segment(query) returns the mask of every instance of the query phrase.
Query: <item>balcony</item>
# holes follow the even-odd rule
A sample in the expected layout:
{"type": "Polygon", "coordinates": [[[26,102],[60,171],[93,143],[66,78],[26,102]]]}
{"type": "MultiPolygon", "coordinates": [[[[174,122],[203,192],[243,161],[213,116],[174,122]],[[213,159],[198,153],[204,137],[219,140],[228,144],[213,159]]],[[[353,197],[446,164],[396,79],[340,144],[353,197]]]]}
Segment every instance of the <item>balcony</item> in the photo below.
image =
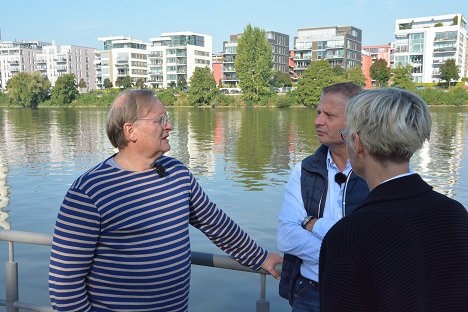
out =
{"type": "Polygon", "coordinates": [[[443,48],[436,48],[434,49],[434,53],[439,53],[452,52],[456,52],[456,47],[447,47],[443,48]]]}
{"type": "Polygon", "coordinates": [[[310,60],[312,59],[312,55],[294,55],[294,60],[310,60]]]}
{"type": "Polygon", "coordinates": [[[56,70],[59,71],[67,71],[68,67],[65,65],[58,65],[60,66],[56,66],[56,70]]]}
{"type": "Polygon", "coordinates": [[[42,70],[47,70],[47,65],[36,65],[36,69],[39,70],[44,71],[42,70]]]}
{"type": "Polygon", "coordinates": [[[18,65],[10,65],[10,68],[9,68],[11,72],[19,72],[20,70],[20,66],[18,65]]]}

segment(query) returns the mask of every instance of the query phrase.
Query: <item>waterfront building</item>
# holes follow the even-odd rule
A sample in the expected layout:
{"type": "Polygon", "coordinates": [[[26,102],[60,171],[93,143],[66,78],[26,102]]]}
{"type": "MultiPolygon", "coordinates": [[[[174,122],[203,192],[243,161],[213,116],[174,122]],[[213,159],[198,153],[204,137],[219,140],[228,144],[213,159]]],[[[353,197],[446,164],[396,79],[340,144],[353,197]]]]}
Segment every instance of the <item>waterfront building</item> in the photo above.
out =
{"type": "Polygon", "coordinates": [[[85,82],[87,88],[80,88],[79,91],[88,91],[96,89],[96,83],[94,63],[94,48],[71,45],[56,45],[54,41],[51,45],[43,46],[41,52],[36,54],[34,59],[35,63],[35,70],[48,77],[53,87],[59,76],[66,74],[75,74],[77,85],[81,80],[85,82]]]}
{"type": "Polygon", "coordinates": [[[96,86],[100,89],[104,88],[104,82],[107,78],[115,87],[117,79],[122,79],[128,75],[134,84],[140,81],[146,84],[148,79],[148,57],[149,53],[148,48],[149,44],[137,39],[127,36],[115,36],[111,37],[102,37],[97,39],[104,42],[104,50],[95,51],[96,86]]]}
{"type": "MultiPolygon", "coordinates": [[[[272,70],[287,73],[289,72],[289,35],[273,31],[265,31],[265,37],[272,47],[272,70]]],[[[230,35],[230,42],[223,42],[223,57],[222,80],[222,84],[225,86],[231,86],[233,87],[238,85],[239,81],[236,74],[235,67],[235,58],[237,54],[237,49],[238,41],[242,34],[243,33],[230,35]]]]}
{"type": "Polygon", "coordinates": [[[212,70],[215,81],[217,86],[220,84],[222,75],[223,59],[223,54],[221,53],[217,54],[213,54],[212,57],[212,70]]]}
{"type": "Polygon", "coordinates": [[[402,65],[405,66],[409,64],[413,67],[412,75],[414,82],[421,83],[440,82],[440,66],[449,59],[454,59],[456,64],[460,69],[460,78],[466,77],[467,43],[467,39],[466,20],[461,13],[444,15],[415,18],[397,19],[395,23],[395,38],[394,45],[395,49],[394,62],[394,66],[402,65]]]}
{"type": "Polygon", "coordinates": [[[366,84],[365,88],[370,89],[374,85],[374,81],[370,78],[370,66],[378,59],[384,59],[387,63],[389,67],[393,67],[393,54],[394,48],[393,50],[391,43],[386,45],[363,46],[361,54],[362,54],[361,60],[363,73],[366,78],[366,84]]]}
{"type": "Polygon", "coordinates": [[[20,42],[14,41],[0,41],[0,89],[6,89],[7,81],[20,72],[32,72],[36,69],[35,64],[35,60],[36,54],[40,53],[43,47],[50,45],[50,43],[48,43],[37,41],[24,41],[20,42]]]}
{"type": "Polygon", "coordinates": [[[210,35],[194,33],[194,32],[185,31],[183,32],[162,33],[159,38],[150,38],[149,55],[149,84],[154,87],[161,88],[166,88],[170,86],[179,86],[183,87],[187,85],[196,67],[207,67],[211,69],[212,38],[210,35]]]}
{"type": "Polygon", "coordinates": [[[361,55],[361,60],[362,66],[361,64],[362,71],[366,79],[364,88],[367,89],[372,89],[373,83],[372,79],[370,76],[370,67],[371,67],[373,63],[373,59],[370,52],[366,51],[367,50],[362,50],[361,55]]]}
{"type": "Polygon", "coordinates": [[[332,66],[340,66],[344,68],[350,68],[361,65],[362,35],[362,31],[354,26],[329,26],[331,27],[308,28],[298,29],[297,37],[294,38],[294,79],[299,78],[302,74],[311,64],[314,61],[325,59],[329,61],[332,66]]]}

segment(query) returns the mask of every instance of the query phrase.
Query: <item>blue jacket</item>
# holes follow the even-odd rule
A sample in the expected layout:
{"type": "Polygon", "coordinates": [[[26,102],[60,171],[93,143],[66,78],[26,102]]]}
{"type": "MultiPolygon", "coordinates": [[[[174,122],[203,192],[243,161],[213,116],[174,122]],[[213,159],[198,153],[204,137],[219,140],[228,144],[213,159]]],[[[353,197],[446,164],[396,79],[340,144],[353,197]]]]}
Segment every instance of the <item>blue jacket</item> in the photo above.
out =
{"type": "MultiPolygon", "coordinates": [[[[323,216],[323,212],[327,195],[328,183],[328,173],[326,163],[328,147],[322,144],[316,152],[303,160],[301,167],[301,192],[304,204],[307,215],[319,218],[323,216]]],[[[369,193],[368,185],[364,180],[352,172],[348,177],[344,188],[343,203],[343,216],[349,215],[362,203],[369,193]]],[[[300,274],[300,267],[302,260],[295,256],[286,253],[283,260],[281,279],[279,285],[279,292],[280,296],[288,300],[291,305],[294,295],[294,289],[296,281],[300,274]]]]}

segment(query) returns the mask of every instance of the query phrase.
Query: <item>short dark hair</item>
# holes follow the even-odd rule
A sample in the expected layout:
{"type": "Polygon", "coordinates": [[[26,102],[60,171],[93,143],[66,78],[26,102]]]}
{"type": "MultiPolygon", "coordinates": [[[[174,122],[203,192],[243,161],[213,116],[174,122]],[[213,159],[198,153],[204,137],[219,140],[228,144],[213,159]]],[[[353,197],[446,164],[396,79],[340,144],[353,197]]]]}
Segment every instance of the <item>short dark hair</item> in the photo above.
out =
{"type": "Polygon", "coordinates": [[[340,94],[345,96],[349,99],[358,94],[362,89],[362,88],[354,83],[350,82],[345,82],[343,83],[339,83],[328,86],[324,88],[323,87],[322,95],[329,94],[329,93],[336,94],[340,94]]]}

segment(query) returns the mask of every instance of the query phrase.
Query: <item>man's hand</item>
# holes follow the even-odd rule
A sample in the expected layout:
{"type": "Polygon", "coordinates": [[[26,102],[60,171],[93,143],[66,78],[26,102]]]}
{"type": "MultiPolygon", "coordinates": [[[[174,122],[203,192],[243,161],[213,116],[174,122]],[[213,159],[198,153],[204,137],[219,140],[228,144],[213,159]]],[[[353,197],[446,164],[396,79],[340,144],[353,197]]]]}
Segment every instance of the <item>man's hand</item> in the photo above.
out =
{"type": "Polygon", "coordinates": [[[283,262],[283,258],[277,254],[269,252],[267,257],[263,263],[261,268],[269,272],[275,279],[279,280],[281,278],[280,277],[279,273],[275,270],[275,266],[278,264],[283,262]]]}

